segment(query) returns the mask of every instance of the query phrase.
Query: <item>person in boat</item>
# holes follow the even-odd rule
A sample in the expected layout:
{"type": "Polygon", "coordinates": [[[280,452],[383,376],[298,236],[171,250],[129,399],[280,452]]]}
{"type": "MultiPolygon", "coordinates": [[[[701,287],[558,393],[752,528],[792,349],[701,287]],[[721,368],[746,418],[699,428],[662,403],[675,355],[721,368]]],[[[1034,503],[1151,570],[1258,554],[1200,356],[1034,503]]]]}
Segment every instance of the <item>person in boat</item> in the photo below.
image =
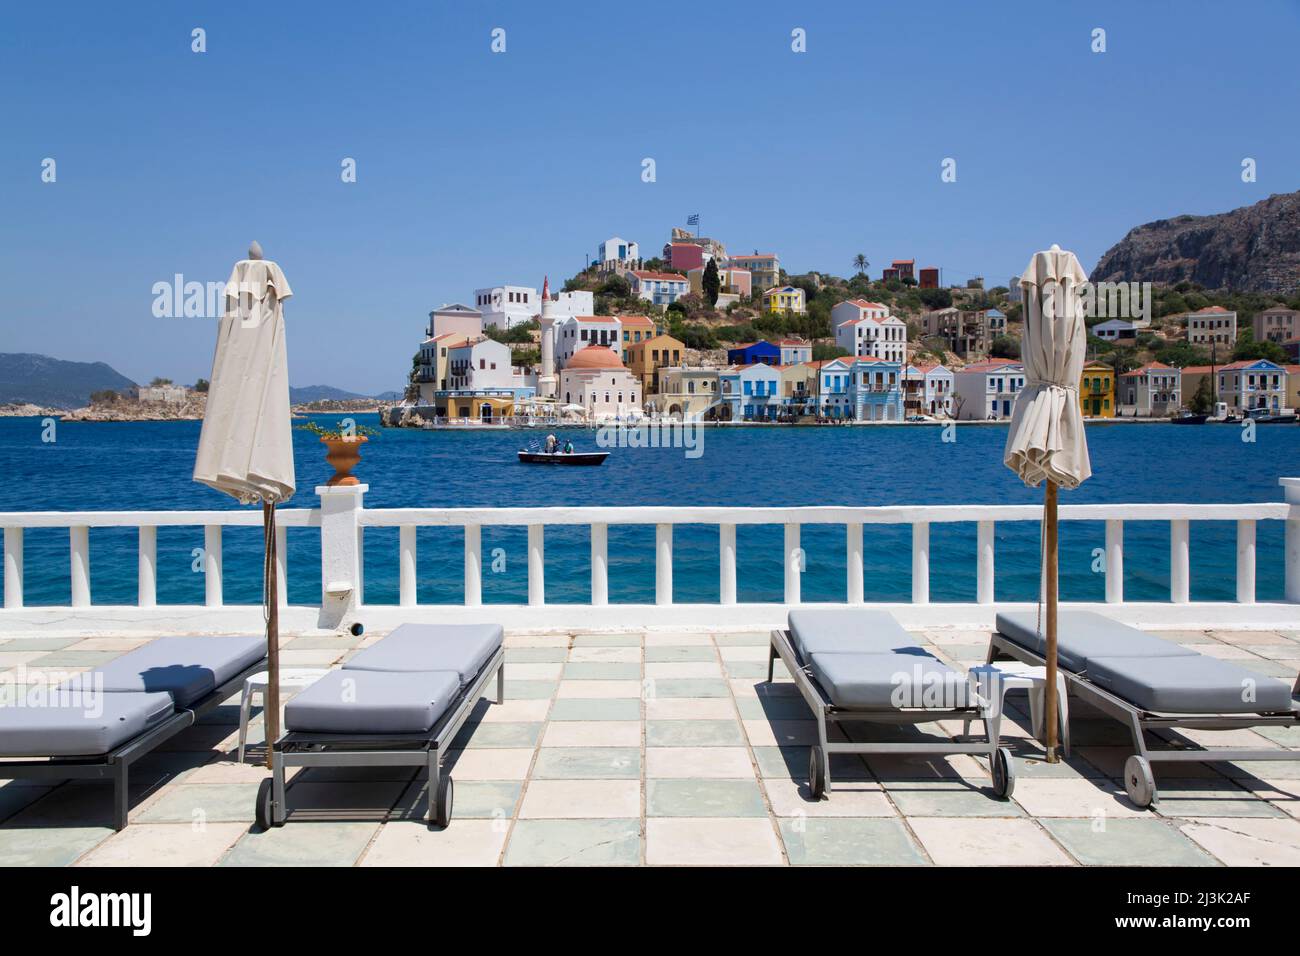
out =
{"type": "Polygon", "coordinates": [[[558,440],[553,433],[548,435],[545,441],[545,452],[549,454],[554,454],[558,447],[558,440]]]}
{"type": "Polygon", "coordinates": [[[563,454],[569,455],[574,453],[574,447],[571,440],[567,440],[565,444],[563,450],[563,454]]]}

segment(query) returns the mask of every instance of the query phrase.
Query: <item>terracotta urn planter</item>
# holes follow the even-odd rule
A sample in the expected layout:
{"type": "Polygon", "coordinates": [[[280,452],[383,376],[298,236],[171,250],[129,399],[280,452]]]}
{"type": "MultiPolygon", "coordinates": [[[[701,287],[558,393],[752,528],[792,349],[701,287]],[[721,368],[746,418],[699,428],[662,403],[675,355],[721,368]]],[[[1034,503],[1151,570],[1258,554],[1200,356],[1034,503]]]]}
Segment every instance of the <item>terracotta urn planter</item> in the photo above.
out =
{"type": "Polygon", "coordinates": [[[351,474],[352,469],[356,467],[360,460],[360,446],[368,441],[364,435],[351,438],[337,438],[321,437],[321,442],[327,446],[327,460],[336,472],[327,482],[327,486],[351,486],[360,484],[360,480],[351,474]]]}

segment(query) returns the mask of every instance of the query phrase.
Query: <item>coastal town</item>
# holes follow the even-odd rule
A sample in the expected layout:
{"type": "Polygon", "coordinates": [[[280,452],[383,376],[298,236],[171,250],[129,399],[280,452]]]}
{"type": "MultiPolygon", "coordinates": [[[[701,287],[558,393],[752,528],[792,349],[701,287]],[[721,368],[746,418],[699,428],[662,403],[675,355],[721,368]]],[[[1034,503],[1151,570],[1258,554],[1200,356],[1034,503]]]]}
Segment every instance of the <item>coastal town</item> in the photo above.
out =
{"type": "MultiPolygon", "coordinates": [[[[850,280],[816,272],[788,275],[777,252],[734,253],[718,240],[675,226],[658,256],[643,257],[639,243],[614,236],[600,243],[584,269],[553,292],[550,284],[488,286],[430,311],[401,402],[380,408],[384,425],[439,428],[665,420],[734,423],[826,424],[1006,421],[1025,380],[1019,336],[1022,305],[1018,277],[988,289],[982,276],[944,285],[942,268],[898,258],[871,280],[866,256],[856,255],[850,280]]],[[[1240,309],[1218,304],[1214,295],[1185,282],[1129,299],[1127,287],[1089,317],[1089,356],[1077,389],[1082,412],[1090,420],[1294,421],[1300,394],[1300,301],[1250,295],[1240,309]]]]}

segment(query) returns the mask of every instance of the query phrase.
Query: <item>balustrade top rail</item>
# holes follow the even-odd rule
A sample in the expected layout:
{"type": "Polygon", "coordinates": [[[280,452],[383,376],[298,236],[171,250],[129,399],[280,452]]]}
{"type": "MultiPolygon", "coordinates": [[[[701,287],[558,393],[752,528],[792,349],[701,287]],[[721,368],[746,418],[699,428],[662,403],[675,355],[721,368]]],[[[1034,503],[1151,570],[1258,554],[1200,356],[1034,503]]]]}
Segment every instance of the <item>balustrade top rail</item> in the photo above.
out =
{"type": "MultiPolygon", "coordinates": [[[[170,511],[82,511],[0,512],[0,528],[130,527],[193,526],[262,526],[263,514],[259,507],[239,510],[170,511]]],[[[287,527],[320,526],[320,509],[303,508],[299,509],[276,509],[277,525],[287,527]]]]}

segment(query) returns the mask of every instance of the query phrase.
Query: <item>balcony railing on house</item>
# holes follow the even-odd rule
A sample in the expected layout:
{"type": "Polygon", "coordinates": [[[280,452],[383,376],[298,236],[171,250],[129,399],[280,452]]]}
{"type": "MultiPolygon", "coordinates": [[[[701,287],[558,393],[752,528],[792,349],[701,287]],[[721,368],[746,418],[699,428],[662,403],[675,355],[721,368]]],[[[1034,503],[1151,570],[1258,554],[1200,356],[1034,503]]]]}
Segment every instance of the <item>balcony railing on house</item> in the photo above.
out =
{"type": "MultiPolygon", "coordinates": [[[[288,527],[320,529],[321,605],[297,608],[290,627],[334,629],[364,614],[368,620],[397,621],[423,613],[445,619],[504,619],[512,622],[580,627],[762,623],[778,621],[789,606],[801,604],[801,531],[805,526],[836,525],[844,527],[847,604],[864,604],[864,527],[871,525],[910,525],[911,604],[891,606],[933,611],[916,619],[957,624],[991,619],[996,577],[995,528],[999,523],[1040,522],[1038,505],[931,505],[771,507],[574,507],[366,509],[362,504],[367,485],[318,489],[320,508],[277,511],[279,595],[287,595],[288,527]],[[763,605],[741,604],[737,597],[737,527],[751,525],[782,525],[783,601],[763,605]],[[654,526],[654,606],[611,604],[609,589],[609,526],[654,526]],[[932,604],[930,587],[931,527],[959,523],[976,526],[976,583],[972,601],[964,604],[932,604]],[[463,535],[463,596],[461,605],[417,605],[417,528],[459,528],[463,535]],[[679,524],[718,528],[719,603],[674,605],[674,530],[679,524]],[[588,605],[546,604],[546,527],[584,526],[590,537],[590,597],[588,605]],[[527,528],[527,605],[483,604],[483,528],[527,528]],[[398,605],[372,606],[364,604],[363,536],[366,528],[398,528],[398,605]]],[[[148,623],[151,614],[172,623],[181,618],[197,628],[227,620],[216,613],[240,608],[249,622],[247,605],[225,605],[222,589],[222,528],[260,525],[260,511],[56,512],[0,512],[4,536],[4,608],[0,612],[0,633],[42,625],[75,628],[79,618],[101,629],[117,622],[148,623]],[[167,525],[204,527],[205,603],[193,608],[157,605],[156,529],[167,525]],[[134,527],[138,529],[138,598],[129,609],[91,605],[89,528],[134,527]],[[35,528],[68,528],[72,582],[68,605],[24,608],[24,530],[35,528]]],[[[1285,501],[1270,503],[1206,504],[1085,504],[1060,506],[1060,520],[1105,523],[1105,605],[1115,610],[1136,606],[1155,621],[1300,627],[1300,478],[1284,478],[1285,501]],[[1192,602],[1190,590],[1190,525],[1231,520],[1236,526],[1236,602],[1192,602]],[[1124,524],[1137,521],[1169,524],[1169,604],[1126,602],[1124,590],[1124,524]],[[1284,521],[1284,601],[1256,602],[1256,527],[1260,521],[1284,521]]]]}

